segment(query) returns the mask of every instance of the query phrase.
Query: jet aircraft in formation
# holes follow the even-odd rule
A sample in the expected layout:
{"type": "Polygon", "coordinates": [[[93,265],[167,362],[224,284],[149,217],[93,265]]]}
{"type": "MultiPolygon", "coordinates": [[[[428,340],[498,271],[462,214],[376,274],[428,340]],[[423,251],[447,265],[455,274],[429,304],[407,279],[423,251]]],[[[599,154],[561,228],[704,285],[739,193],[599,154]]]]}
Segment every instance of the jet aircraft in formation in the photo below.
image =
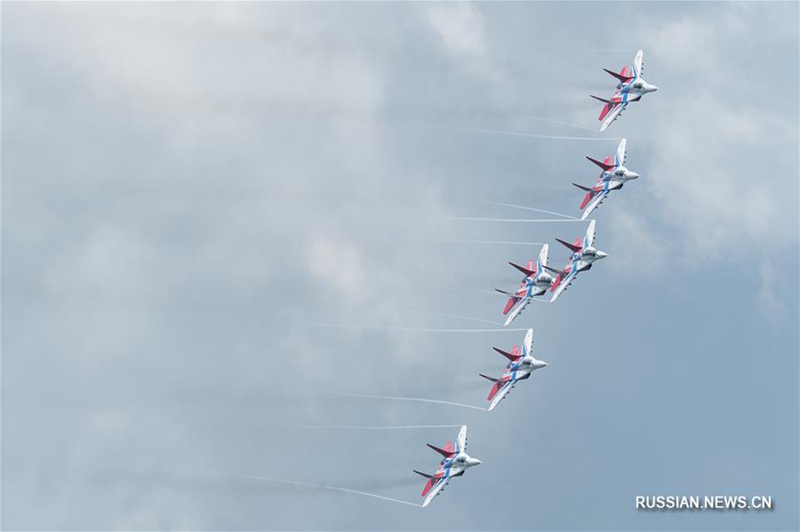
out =
{"type": "MultiPolygon", "coordinates": [[[[555,239],[571,251],[570,259],[563,269],[554,269],[548,265],[549,245],[543,244],[537,260],[529,260],[524,267],[509,261],[509,264],[524,274],[519,288],[514,293],[494,289],[509,298],[502,312],[507,317],[504,326],[510,325],[525,309],[533,297],[542,296],[549,290],[552,294],[550,302],[556,301],[581,272],[589,270],[596,261],[606,258],[609,254],[594,248],[596,221],[592,218],[583,237],[577,237],[572,244],[560,239],[555,239]]],[[[639,178],[639,174],[625,167],[627,141],[622,139],[614,155],[605,157],[602,162],[587,156],[589,161],[602,169],[596,185],[588,187],[576,183],[572,184],[586,192],[580,207],[582,211],[581,220],[586,220],[611,192],[622,188],[626,182],[639,178]]],[[[600,132],[605,131],[622,113],[630,102],[638,101],[646,94],[657,91],[657,87],[645,81],[642,76],[643,66],[643,50],[638,50],[631,67],[625,65],[619,73],[603,69],[619,81],[611,99],[592,97],[605,103],[598,120],[602,122],[600,132]]],[[[489,411],[493,411],[519,381],[528,379],[533,371],[548,365],[532,355],[533,329],[528,329],[522,344],[514,347],[509,353],[494,346],[494,350],[508,359],[503,375],[498,378],[478,374],[493,383],[487,398],[489,411]]],[[[421,494],[425,498],[421,507],[426,507],[448,484],[450,479],[463,475],[467,469],[482,462],[466,454],[466,426],[461,426],[455,445],[449,441],[444,448],[427,445],[443,457],[435,473],[428,474],[413,470],[428,481],[421,494]]]]}
{"type": "Polygon", "coordinates": [[[611,191],[621,189],[626,182],[639,178],[639,174],[630,170],[624,166],[626,155],[626,139],[622,139],[612,160],[611,156],[607,156],[602,162],[587,156],[588,160],[600,167],[602,171],[596,184],[590,188],[575,183],[571,183],[576,187],[587,192],[580,206],[582,213],[581,220],[585,220],[605,199],[611,191]]]}
{"type": "Polygon", "coordinates": [[[488,410],[492,411],[507,394],[515,387],[517,382],[528,379],[533,371],[547,366],[547,362],[535,358],[532,354],[533,330],[529,328],[520,349],[515,345],[510,353],[496,347],[492,348],[509,360],[504,374],[499,378],[493,378],[483,374],[478,375],[494,383],[487,398],[490,403],[488,410]]]}
{"type": "Polygon", "coordinates": [[[508,326],[524,309],[533,297],[545,294],[548,288],[552,293],[550,302],[555,302],[563,292],[574,280],[580,272],[589,270],[594,262],[609,256],[606,252],[598,250],[594,247],[596,220],[591,220],[583,237],[577,237],[572,244],[560,239],[555,239],[573,252],[568,262],[562,270],[555,269],[547,265],[548,245],[543,246],[537,261],[529,261],[526,269],[513,263],[509,263],[526,275],[516,293],[511,293],[496,288],[496,292],[510,296],[502,312],[508,316],[503,326],[508,326]],[[546,272],[551,272],[554,276],[546,272]]]}
{"type": "Polygon", "coordinates": [[[553,294],[550,301],[554,302],[568,287],[572,283],[579,273],[590,269],[595,261],[606,258],[608,254],[595,248],[594,245],[596,220],[591,220],[584,236],[576,238],[573,244],[569,243],[557,238],[556,240],[573,252],[568,263],[562,270],[548,269],[557,275],[556,279],[551,288],[553,294]]]}
{"type": "Polygon", "coordinates": [[[482,464],[481,460],[471,457],[466,453],[467,441],[467,426],[465,425],[460,428],[455,445],[449,441],[443,449],[430,444],[426,445],[444,457],[433,475],[414,470],[414,472],[424,477],[428,480],[421,494],[425,498],[421,507],[427,507],[430,503],[449,483],[452,478],[462,476],[471,467],[482,464]]]}
{"type": "Polygon", "coordinates": [[[603,68],[605,72],[616,78],[619,82],[611,99],[605,99],[592,95],[593,98],[605,104],[598,118],[602,123],[600,131],[605,131],[622,113],[630,102],[638,101],[646,94],[659,90],[656,86],[648,83],[642,78],[643,64],[643,51],[639,50],[634,59],[632,67],[624,66],[619,73],[603,68]]]}
{"type": "Polygon", "coordinates": [[[509,264],[524,274],[520,287],[514,294],[499,289],[495,291],[510,296],[502,313],[507,316],[504,326],[510,325],[514,320],[527,306],[533,297],[543,295],[552,285],[555,280],[546,270],[548,259],[548,245],[544,244],[536,261],[530,260],[525,268],[511,262],[509,264]]]}

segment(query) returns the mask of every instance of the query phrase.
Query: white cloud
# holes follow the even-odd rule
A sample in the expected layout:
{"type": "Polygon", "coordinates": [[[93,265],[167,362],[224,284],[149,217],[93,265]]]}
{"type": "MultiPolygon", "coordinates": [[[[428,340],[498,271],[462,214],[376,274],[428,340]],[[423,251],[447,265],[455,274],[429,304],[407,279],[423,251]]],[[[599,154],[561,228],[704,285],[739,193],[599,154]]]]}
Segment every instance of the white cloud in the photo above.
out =
{"type": "Polygon", "coordinates": [[[455,53],[482,58],[486,51],[485,33],[482,14],[477,5],[463,2],[433,5],[427,9],[428,21],[438,33],[444,45],[455,53]]]}
{"type": "Polygon", "coordinates": [[[664,224],[685,234],[683,248],[674,250],[700,261],[706,257],[742,256],[755,245],[791,240],[796,231],[797,201],[797,134],[795,117],[786,115],[782,105],[789,109],[796,103],[786,97],[788,92],[774,91],[766,101],[753,100],[759,78],[769,70],[757,64],[748,72],[741,72],[733,65],[729,56],[749,47],[748,11],[730,3],[711,25],[707,20],[687,17],[665,23],[650,19],[637,32],[645,50],[646,78],[660,87],[660,91],[633,105],[622,121],[614,125],[638,132],[629,140],[633,146],[648,148],[653,152],[652,164],[642,171],[644,182],[650,181],[654,202],[646,204],[646,212],[660,216],[664,224]]]}

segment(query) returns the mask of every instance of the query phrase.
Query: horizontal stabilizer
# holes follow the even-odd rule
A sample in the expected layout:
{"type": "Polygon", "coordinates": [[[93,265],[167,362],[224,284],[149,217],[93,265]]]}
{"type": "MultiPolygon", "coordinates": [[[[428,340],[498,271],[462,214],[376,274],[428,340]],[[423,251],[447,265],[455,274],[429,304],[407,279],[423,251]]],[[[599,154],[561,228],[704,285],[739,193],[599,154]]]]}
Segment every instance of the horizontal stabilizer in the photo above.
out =
{"type": "Polygon", "coordinates": [[[625,75],[619,74],[615,72],[605,68],[603,68],[604,71],[614,77],[620,81],[624,83],[629,81],[633,78],[632,77],[625,75]]]}
{"type": "Polygon", "coordinates": [[[575,183],[573,181],[572,185],[580,189],[588,192],[592,192],[592,188],[583,186],[575,183]]]}
{"type": "Polygon", "coordinates": [[[574,252],[577,253],[581,251],[582,247],[571,244],[558,238],[556,238],[557,241],[574,252]]]}
{"type": "Polygon", "coordinates": [[[457,453],[454,452],[445,450],[437,447],[430,444],[426,444],[428,447],[440,454],[444,457],[447,458],[451,457],[457,453]]]}
{"type": "Polygon", "coordinates": [[[616,167],[612,164],[608,164],[597,160],[590,157],[586,156],[587,159],[605,171],[608,171],[614,168],[616,167]]]}
{"type": "Polygon", "coordinates": [[[500,354],[507,358],[511,361],[515,361],[522,357],[521,356],[521,355],[509,353],[500,349],[496,347],[493,347],[493,351],[494,350],[500,354]]]}
{"type": "Polygon", "coordinates": [[[433,478],[432,475],[431,475],[415,470],[412,471],[421,476],[429,479],[433,478]]]}
{"type": "Polygon", "coordinates": [[[545,267],[547,270],[558,275],[561,275],[565,273],[563,270],[559,270],[546,266],[545,267]]]}
{"type": "Polygon", "coordinates": [[[609,104],[611,103],[610,100],[602,98],[593,95],[589,95],[593,98],[604,103],[609,104]]]}
{"type": "Polygon", "coordinates": [[[528,269],[513,263],[514,262],[509,262],[510,265],[517,269],[524,274],[529,277],[535,275],[536,272],[532,271],[528,269]]]}
{"type": "Polygon", "coordinates": [[[501,294],[517,299],[521,299],[522,297],[516,294],[511,293],[500,289],[495,288],[495,291],[499,292],[501,294]]]}
{"type": "Polygon", "coordinates": [[[499,382],[499,379],[493,378],[486,375],[482,374],[479,373],[480,376],[486,379],[495,383],[499,382]]]}

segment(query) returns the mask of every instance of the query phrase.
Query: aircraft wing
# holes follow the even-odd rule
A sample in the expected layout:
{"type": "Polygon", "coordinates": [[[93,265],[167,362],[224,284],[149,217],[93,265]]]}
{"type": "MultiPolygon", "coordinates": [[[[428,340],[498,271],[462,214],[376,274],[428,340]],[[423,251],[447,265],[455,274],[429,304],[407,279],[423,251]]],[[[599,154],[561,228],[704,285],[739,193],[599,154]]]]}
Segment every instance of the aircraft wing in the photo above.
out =
{"type": "Polygon", "coordinates": [[[608,190],[603,190],[595,195],[593,199],[588,203],[581,216],[581,220],[586,220],[591,213],[604,201],[610,191],[608,190]]]}
{"type": "Polygon", "coordinates": [[[626,140],[627,139],[623,138],[618,146],[615,156],[614,162],[615,166],[619,166],[624,164],[626,157],[626,140]]]}
{"type": "Polygon", "coordinates": [[[440,477],[436,482],[431,488],[428,492],[423,502],[422,507],[427,507],[430,503],[442,490],[449,482],[449,477],[440,477]]]}
{"type": "Polygon", "coordinates": [[[589,225],[587,228],[585,236],[585,243],[584,247],[593,247],[594,245],[595,238],[596,220],[591,220],[589,225]]]}
{"type": "Polygon", "coordinates": [[[553,302],[561,295],[574,280],[577,276],[578,272],[577,268],[573,267],[571,271],[567,275],[559,284],[557,288],[556,288],[550,301],[553,302]]]}
{"type": "Polygon", "coordinates": [[[541,272],[544,267],[547,266],[548,260],[549,245],[546,242],[542,247],[539,255],[537,269],[538,272],[541,272]]]}
{"type": "Polygon", "coordinates": [[[533,329],[528,329],[525,337],[523,343],[523,347],[524,351],[523,356],[530,355],[532,350],[533,336],[533,329]]]}
{"type": "Polygon", "coordinates": [[[518,303],[513,307],[511,311],[508,315],[506,321],[504,322],[504,326],[509,326],[516,318],[528,305],[530,303],[531,297],[526,295],[520,299],[518,303]]]}
{"type": "Polygon", "coordinates": [[[638,50],[638,51],[634,59],[633,68],[635,77],[639,77],[642,75],[643,67],[643,50],[638,50]]]}
{"type": "Polygon", "coordinates": [[[505,397],[516,384],[516,380],[512,379],[506,381],[500,390],[496,393],[491,402],[488,408],[488,411],[492,411],[502,399],[506,398],[505,397]]]}
{"type": "Polygon", "coordinates": [[[461,427],[456,440],[457,448],[457,452],[461,452],[466,450],[467,444],[467,426],[465,425],[461,427]]]}
{"type": "Polygon", "coordinates": [[[600,131],[601,132],[605,131],[619,116],[625,108],[627,106],[627,102],[620,102],[615,105],[608,113],[605,118],[601,126],[600,131]]]}

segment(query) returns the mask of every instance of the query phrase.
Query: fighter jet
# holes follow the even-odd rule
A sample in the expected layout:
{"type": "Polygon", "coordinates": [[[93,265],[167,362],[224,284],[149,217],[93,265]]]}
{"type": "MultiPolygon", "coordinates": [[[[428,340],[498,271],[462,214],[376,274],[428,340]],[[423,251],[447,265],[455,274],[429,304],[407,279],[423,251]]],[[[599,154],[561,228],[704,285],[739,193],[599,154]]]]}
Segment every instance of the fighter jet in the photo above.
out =
{"type": "Polygon", "coordinates": [[[598,250],[594,247],[596,220],[591,220],[584,237],[578,237],[572,245],[560,239],[555,239],[560,243],[569,249],[573,252],[569,262],[562,271],[557,270],[547,267],[548,270],[557,274],[556,279],[551,288],[553,294],[550,301],[554,302],[572,282],[580,272],[591,269],[593,263],[608,256],[605,252],[598,250]]]}
{"type": "Polygon", "coordinates": [[[480,376],[494,383],[487,398],[490,402],[488,410],[492,411],[499,403],[515,386],[518,381],[528,379],[534,370],[547,366],[546,362],[536,359],[531,353],[533,337],[533,329],[528,329],[522,345],[521,354],[516,344],[509,353],[495,347],[493,349],[510,360],[506,366],[506,370],[502,377],[498,379],[481,374],[480,376]]]}
{"type": "Polygon", "coordinates": [[[507,316],[504,326],[510,325],[514,320],[527,306],[530,302],[532,297],[543,295],[555,280],[545,269],[548,261],[548,244],[544,244],[536,261],[530,260],[525,268],[511,262],[509,264],[524,274],[520,287],[514,294],[498,289],[494,290],[510,297],[502,313],[507,316]]]}
{"type": "Polygon", "coordinates": [[[452,478],[464,475],[468,468],[481,464],[481,460],[471,457],[466,453],[467,441],[467,425],[461,427],[455,445],[449,441],[443,449],[427,444],[432,449],[444,457],[435,473],[431,475],[414,470],[414,472],[424,477],[428,480],[421,494],[425,498],[422,507],[426,507],[444,488],[452,478]]]}
{"type": "Polygon", "coordinates": [[[654,85],[648,83],[642,78],[643,64],[643,51],[639,50],[636,55],[631,70],[626,64],[619,73],[603,68],[605,72],[616,78],[619,82],[611,99],[609,100],[592,95],[593,98],[605,104],[598,118],[602,123],[600,131],[605,131],[621,114],[630,102],[640,100],[644,94],[655,92],[658,88],[654,85]]]}
{"type": "Polygon", "coordinates": [[[602,171],[596,184],[590,188],[575,183],[571,183],[576,187],[587,192],[580,206],[583,212],[580,220],[585,220],[604,200],[611,190],[621,189],[626,182],[640,177],[638,173],[631,171],[624,166],[626,155],[626,139],[622,139],[612,161],[611,156],[607,156],[602,162],[587,156],[587,159],[602,169],[602,171]]]}

